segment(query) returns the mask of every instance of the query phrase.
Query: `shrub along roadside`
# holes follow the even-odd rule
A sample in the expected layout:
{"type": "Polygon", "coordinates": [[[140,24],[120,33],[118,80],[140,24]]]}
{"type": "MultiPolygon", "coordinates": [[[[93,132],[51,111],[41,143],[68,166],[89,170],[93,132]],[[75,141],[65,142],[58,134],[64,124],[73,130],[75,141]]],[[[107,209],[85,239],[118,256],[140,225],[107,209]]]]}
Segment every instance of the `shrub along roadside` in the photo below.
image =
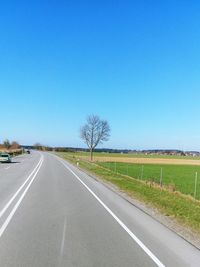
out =
{"type": "Polygon", "coordinates": [[[13,149],[5,150],[7,149],[1,150],[0,149],[0,154],[5,153],[11,154],[9,155],[12,157],[17,156],[23,154],[24,152],[24,150],[20,148],[21,149],[13,149]]]}
{"type": "Polygon", "coordinates": [[[107,182],[111,183],[116,186],[122,191],[129,195],[142,201],[152,206],[157,209],[163,214],[169,216],[173,218],[182,225],[190,228],[194,231],[200,234],[200,201],[195,201],[180,194],[175,192],[170,192],[157,188],[151,187],[143,182],[139,181],[138,180],[121,174],[115,173],[107,169],[105,169],[93,163],[87,162],[89,161],[79,160],[73,155],[68,153],[55,153],[58,155],[74,164],[75,164],[79,161],[79,167],[86,170],[102,179],[107,182]]]}

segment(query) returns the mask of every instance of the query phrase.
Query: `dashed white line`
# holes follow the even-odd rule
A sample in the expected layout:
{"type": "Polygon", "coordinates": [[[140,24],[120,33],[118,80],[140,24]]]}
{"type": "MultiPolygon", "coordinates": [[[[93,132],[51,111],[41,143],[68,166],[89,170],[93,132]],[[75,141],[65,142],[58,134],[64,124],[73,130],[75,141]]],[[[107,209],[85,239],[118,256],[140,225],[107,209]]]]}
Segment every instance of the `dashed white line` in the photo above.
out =
{"type": "Polygon", "coordinates": [[[64,250],[65,242],[66,228],[66,224],[67,226],[66,222],[66,218],[65,216],[63,227],[62,237],[60,250],[59,265],[61,264],[64,250]]]}
{"type": "Polygon", "coordinates": [[[12,166],[8,166],[10,167],[6,167],[3,169],[7,170],[12,166]]]}

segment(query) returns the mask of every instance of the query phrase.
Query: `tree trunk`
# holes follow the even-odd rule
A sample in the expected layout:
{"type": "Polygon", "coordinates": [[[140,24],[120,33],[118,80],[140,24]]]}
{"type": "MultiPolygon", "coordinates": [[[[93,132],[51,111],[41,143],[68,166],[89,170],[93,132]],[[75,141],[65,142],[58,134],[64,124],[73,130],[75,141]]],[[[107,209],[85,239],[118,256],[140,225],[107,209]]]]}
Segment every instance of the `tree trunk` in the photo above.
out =
{"type": "Polygon", "coordinates": [[[90,161],[93,161],[93,149],[91,147],[90,152],[90,161]]]}

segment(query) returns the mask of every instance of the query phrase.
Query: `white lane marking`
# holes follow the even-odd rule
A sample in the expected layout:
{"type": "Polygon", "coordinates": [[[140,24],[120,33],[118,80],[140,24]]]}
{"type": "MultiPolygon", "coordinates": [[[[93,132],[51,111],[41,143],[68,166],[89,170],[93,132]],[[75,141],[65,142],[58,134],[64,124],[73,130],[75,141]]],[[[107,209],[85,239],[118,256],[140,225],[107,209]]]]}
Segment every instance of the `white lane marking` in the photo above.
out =
{"type": "Polygon", "coordinates": [[[10,167],[6,167],[3,169],[7,170],[12,166],[8,166],[10,167]]]}
{"type": "Polygon", "coordinates": [[[59,159],[56,157],[58,160],[59,161],[73,174],[79,181],[93,196],[105,209],[117,222],[129,235],[143,250],[156,264],[157,266],[161,267],[165,267],[165,265],[149,250],[135,234],[122,222],[108,206],[92,191],[80,178],[74,171],[63,162],[59,159]]]}
{"type": "Polygon", "coordinates": [[[37,169],[42,160],[42,157],[44,156],[41,157],[39,162],[31,173],[25,181],[16,192],[11,198],[0,212],[0,219],[6,211],[17,196],[27,183],[30,179],[31,177],[37,169]]]}
{"type": "Polygon", "coordinates": [[[23,199],[28,191],[28,190],[33,182],[41,167],[43,162],[43,157],[41,162],[40,160],[40,165],[39,165],[37,170],[33,176],[33,177],[29,183],[26,188],[23,192],[21,196],[10,213],[0,229],[0,237],[1,237],[9,224],[14,215],[21,203],[23,199]]]}
{"type": "Polygon", "coordinates": [[[60,251],[59,266],[61,264],[63,255],[65,242],[66,228],[66,218],[65,216],[64,222],[62,235],[62,239],[61,244],[60,251]]]}

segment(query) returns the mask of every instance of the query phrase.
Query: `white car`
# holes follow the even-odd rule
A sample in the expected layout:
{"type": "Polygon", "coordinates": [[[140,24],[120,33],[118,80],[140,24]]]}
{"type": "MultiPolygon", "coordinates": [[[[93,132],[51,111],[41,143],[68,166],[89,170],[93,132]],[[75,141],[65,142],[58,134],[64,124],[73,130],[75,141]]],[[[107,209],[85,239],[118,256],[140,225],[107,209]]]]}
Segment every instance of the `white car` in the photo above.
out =
{"type": "Polygon", "coordinates": [[[5,162],[10,163],[11,161],[11,156],[10,155],[6,153],[2,153],[1,155],[0,153],[0,162],[3,162],[1,163],[5,162]]]}

